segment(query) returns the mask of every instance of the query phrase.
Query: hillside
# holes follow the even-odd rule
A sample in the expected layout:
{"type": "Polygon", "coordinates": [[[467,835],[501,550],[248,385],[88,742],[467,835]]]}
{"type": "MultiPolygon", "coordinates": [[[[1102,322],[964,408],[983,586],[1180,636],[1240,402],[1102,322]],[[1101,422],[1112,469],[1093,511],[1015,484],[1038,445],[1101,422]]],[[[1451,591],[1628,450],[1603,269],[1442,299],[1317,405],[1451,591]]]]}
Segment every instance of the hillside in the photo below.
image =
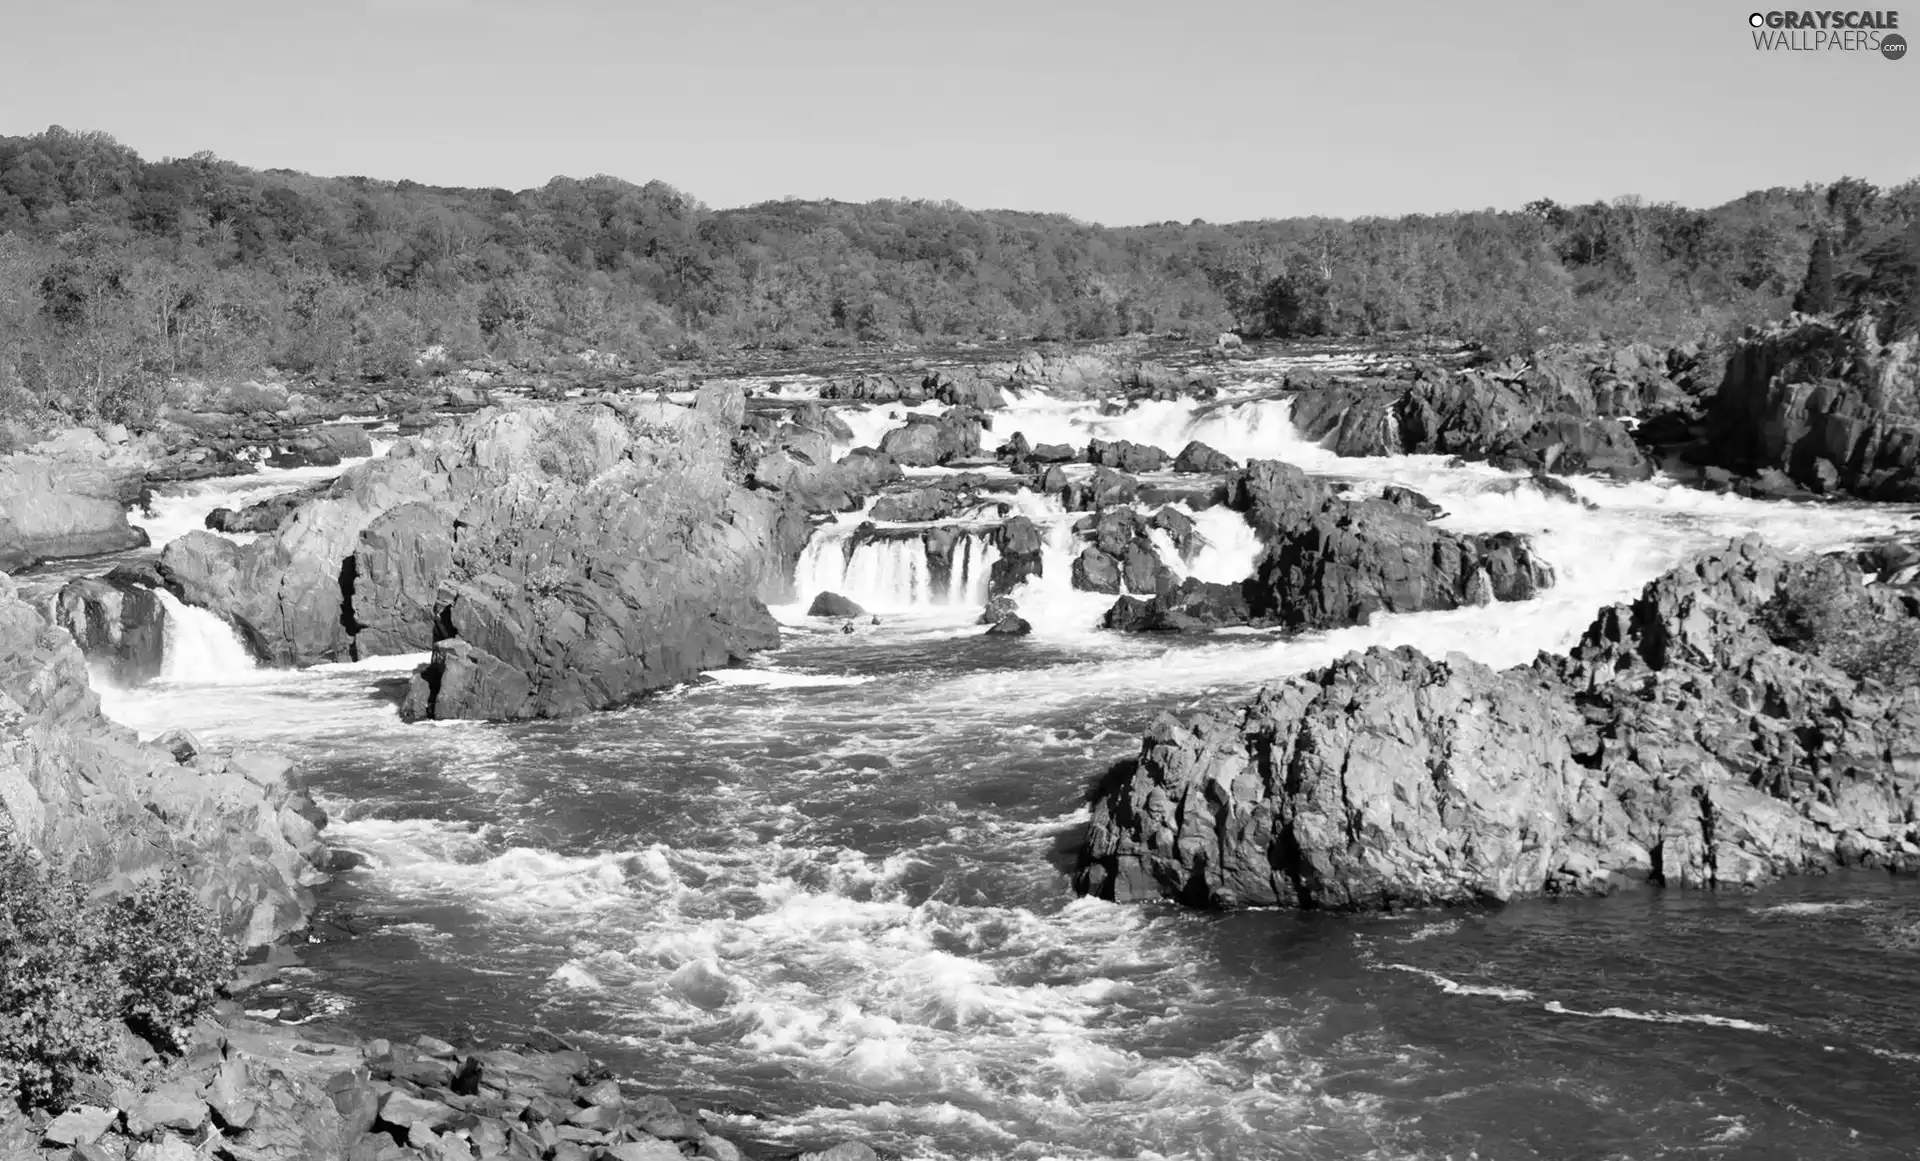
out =
{"type": "Polygon", "coordinates": [[[1853,178],[1822,188],[1765,190],[1705,211],[1628,199],[1569,208],[1542,199],[1517,210],[1348,221],[1317,219],[1108,228],[1055,215],[969,210],[946,202],[784,202],[715,211],[663,182],[557,178],[537,190],[449,189],[396,181],[253,170],[208,154],[148,162],[107,135],[54,129],[0,140],[0,405],[48,406],[72,418],[141,421],[166,377],[248,375],[269,367],[311,377],[396,377],[488,356],[524,363],[594,351],[639,362],[725,349],[1019,338],[1093,339],[1128,333],[1366,336],[1397,331],[1475,340],[1501,351],[1527,350],[1546,340],[1707,338],[1785,313],[1802,287],[1815,237],[1832,240],[1820,263],[1834,303],[1920,312],[1920,181],[1883,192],[1853,178]]]}

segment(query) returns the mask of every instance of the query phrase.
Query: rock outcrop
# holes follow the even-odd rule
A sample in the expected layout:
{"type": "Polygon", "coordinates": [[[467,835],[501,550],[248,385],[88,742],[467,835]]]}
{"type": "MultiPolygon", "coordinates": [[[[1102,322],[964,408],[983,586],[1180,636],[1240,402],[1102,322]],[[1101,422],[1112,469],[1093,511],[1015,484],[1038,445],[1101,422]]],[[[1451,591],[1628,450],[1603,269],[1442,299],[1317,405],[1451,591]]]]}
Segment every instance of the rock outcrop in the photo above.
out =
{"type": "Polygon", "coordinates": [[[285,666],[432,649],[403,708],[408,717],[553,717],[616,705],[775,645],[779,635],[763,601],[782,596],[813,512],[859,505],[867,482],[899,473],[892,460],[865,455],[832,462],[825,434],[810,425],[747,415],[738,393],[704,389],[696,409],[656,402],[525,407],[484,413],[400,443],[389,456],[356,467],[292,510],[276,533],[243,546],[206,533],[191,533],[163,549],[159,574],[185,600],[221,613],[265,662],[285,666]]]}
{"type": "Polygon", "coordinates": [[[1127,587],[1135,595],[1115,604],[1104,620],[1107,627],[1128,631],[1189,630],[1249,624],[1295,630],[1333,628],[1366,623],[1373,614],[1420,612],[1531,598],[1552,585],[1553,572],[1520,534],[1460,534],[1432,525],[1433,507],[1411,492],[1358,501],[1344,499],[1294,465],[1258,459],[1227,480],[1227,504],[1244,514],[1266,547],[1251,576],[1237,586],[1184,581],[1144,568],[1152,547],[1138,537],[1140,568],[1129,572],[1127,587]]]}
{"type": "MultiPolygon", "coordinates": [[[[1122,901],[1167,896],[1194,905],[1376,909],[1588,892],[1646,880],[1686,886],[1753,884],[1777,875],[1843,865],[1920,866],[1920,689],[1854,680],[1815,653],[1777,646],[1762,627],[1794,580],[1858,589],[1850,564],[1790,562],[1751,538],[1658,577],[1633,604],[1603,610],[1572,655],[1501,672],[1457,656],[1435,661],[1409,648],[1369,651],[1270,687],[1238,709],[1159,719],[1146,735],[1138,759],[1116,766],[1096,795],[1077,881],[1080,891],[1122,901]]],[[[1907,602],[1879,601],[1877,616],[1908,618],[1907,602]]],[[[1892,620],[1905,639],[1920,641],[1914,626],[1892,620]]]]}
{"type": "Polygon", "coordinates": [[[168,747],[144,744],[102,715],[74,638],[17,597],[12,582],[0,576],[0,806],[12,831],[45,858],[106,891],[117,892],[168,870],[178,870],[231,932],[252,946],[265,943],[302,925],[328,857],[317,830],[325,821],[283,759],[257,754],[213,755],[181,735],[168,747]]]}
{"type": "Polygon", "coordinates": [[[1442,454],[1489,462],[1509,470],[1598,475],[1631,481],[1650,477],[1654,464],[1636,444],[1627,422],[1691,409],[1700,389],[1701,355],[1689,347],[1662,352],[1638,343],[1627,347],[1559,347],[1489,367],[1448,368],[1424,361],[1411,362],[1397,378],[1301,379],[1288,381],[1294,423],[1305,437],[1323,441],[1341,455],[1442,454]]]}
{"type": "Polygon", "coordinates": [[[164,664],[165,616],[153,584],[142,583],[122,567],[102,578],[79,578],[65,584],[54,599],[54,621],[70,633],[89,662],[103,666],[115,684],[126,686],[149,680],[160,673],[164,664]]]}
{"type": "Polygon", "coordinates": [[[1743,473],[1779,472],[1806,489],[1821,493],[1849,493],[1866,499],[1908,501],[1920,499],[1920,336],[1883,344],[1872,317],[1845,323],[1800,317],[1753,335],[1737,344],[1707,418],[1705,436],[1688,454],[1693,460],[1743,473]]]}

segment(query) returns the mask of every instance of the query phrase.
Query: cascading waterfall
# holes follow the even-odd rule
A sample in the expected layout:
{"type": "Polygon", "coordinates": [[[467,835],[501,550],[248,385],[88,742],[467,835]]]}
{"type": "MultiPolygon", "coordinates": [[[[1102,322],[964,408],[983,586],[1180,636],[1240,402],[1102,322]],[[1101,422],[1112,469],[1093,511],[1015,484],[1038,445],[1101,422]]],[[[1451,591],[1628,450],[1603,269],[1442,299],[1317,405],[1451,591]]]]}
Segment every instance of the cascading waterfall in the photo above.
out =
{"type": "Polygon", "coordinates": [[[1203,405],[1189,399],[1144,401],[1116,414],[1103,414],[1097,405],[1030,393],[1013,393],[1007,413],[997,417],[993,438],[1004,440],[1017,430],[1033,444],[1058,443],[1082,449],[1091,439],[1124,440],[1160,447],[1170,455],[1177,454],[1189,441],[1197,439],[1236,459],[1276,458],[1304,465],[1332,461],[1332,453],[1299,435],[1291,420],[1291,399],[1267,396],[1203,405]]]}
{"type": "Polygon", "coordinates": [[[205,609],[185,605],[165,589],[155,589],[166,618],[161,675],[162,680],[201,683],[216,683],[234,680],[257,670],[257,663],[234,629],[217,615],[205,609]]]}
{"type": "Polygon", "coordinates": [[[819,528],[803,553],[795,572],[795,599],[806,604],[823,592],[835,592],[875,611],[906,612],[948,606],[981,606],[987,599],[992,565],[1000,557],[989,528],[939,527],[860,537],[857,525],[837,524],[819,528]],[[952,535],[950,554],[943,556],[938,550],[943,531],[952,535]]]}
{"type": "Polygon", "coordinates": [[[989,598],[991,570],[1000,557],[999,550],[985,533],[967,532],[961,536],[953,551],[951,579],[949,591],[951,602],[969,605],[984,605],[989,598]]]}

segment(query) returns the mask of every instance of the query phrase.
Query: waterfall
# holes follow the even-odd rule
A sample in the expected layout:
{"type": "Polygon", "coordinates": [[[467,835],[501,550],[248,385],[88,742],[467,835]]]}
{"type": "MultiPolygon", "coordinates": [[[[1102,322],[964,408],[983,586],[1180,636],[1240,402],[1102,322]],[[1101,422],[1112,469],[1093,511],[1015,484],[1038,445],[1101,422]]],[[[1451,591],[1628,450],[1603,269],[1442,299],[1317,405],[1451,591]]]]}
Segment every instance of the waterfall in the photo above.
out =
{"type": "Polygon", "coordinates": [[[161,678],[165,680],[199,683],[231,681],[258,668],[256,661],[232,627],[215,614],[205,609],[184,605],[171,592],[157,588],[155,592],[166,617],[161,678]]]}
{"type": "Polygon", "coordinates": [[[999,560],[1000,553],[987,534],[982,532],[966,532],[954,548],[949,593],[949,603],[983,606],[989,598],[990,576],[993,565],[999,560]]]}
{"type": "Polygon", "coordinates": [[[833,524],[818,529],[804,551],[795,572],[794,599],[806,605],[822,592],[836,592],[875,612],[925,610],[945,606],[982,606],[987,599],[991,568],[999,555],[986,528],[937,527],[903,536],[860,536],[857,525],[833,524]],[[936,545],[951,535],[950,555],[942,555],[936,545]]]}
{"type": "Polygon", "coordinates": [[[1194,513],[1195,535],[1190,557],[1185,562],[1187,573],[1208,583],[1236,584],[1252,575],[1265,547],[1242,514],[1222,506],[1215,506],[1194,513]]]}

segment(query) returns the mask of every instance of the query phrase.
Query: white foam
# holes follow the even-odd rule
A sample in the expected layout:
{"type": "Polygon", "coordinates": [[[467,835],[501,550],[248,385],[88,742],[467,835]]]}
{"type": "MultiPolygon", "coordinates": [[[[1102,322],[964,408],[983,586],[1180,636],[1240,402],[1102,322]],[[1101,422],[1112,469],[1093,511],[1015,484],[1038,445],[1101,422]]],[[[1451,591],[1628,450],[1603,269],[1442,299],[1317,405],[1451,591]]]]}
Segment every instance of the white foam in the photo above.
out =
{"type": "Polygon", "coordinates": [[[1872,908],[1875,904],[1867,899],[1829,902],[1794,902],[1771,905],[1760,909],[1760,914],[1771,915],[1800,916],[1813,916],[1872,908]]]}
{"type": "Polygon", "coordinates": [[[1767,1024],[1704,1013],[1682,1013],[1655,1011],[1646,1012],[1618,1007],[1610,1007],[1596,1012],[1572,1009],[1555,1000],[1544,1004],[1544,1009],[1555,1014],[1594,1019],[1615,1019],[1651,1023],[1700,1025],[1771,1034],[1775,1030],[1767,1024]]]}
{"type": "Polygon", "coordinates": [[[155,593],[165,615],[161,677],[168,681],[207,684],[220,684],[246,680],[258,667],[257,662],[231,625],[209,610],[185,605],[166,589],[155,589],[155,593]]]}
{"type": "Polygon", "coordinates": [[[1525,989],[1495,985],[1482,985],[1464,984],[1433,971],[1408,965],[1395,963],[1382,965],[1383,969],[1405,972],[1422,976],[1430,980],[1448,994],[1487,997],[1513,1002],[1534,999],[1534,993],[1525,989]]]}
{"type": "Polygon", "coordinates": [[[754,667],[743,667],[705,671],[702,676],[715,683],[731,686],[786,689],[796,688],[857,686],[869,683],[873,678],[861,675],[823,675],[754,667]]]}

